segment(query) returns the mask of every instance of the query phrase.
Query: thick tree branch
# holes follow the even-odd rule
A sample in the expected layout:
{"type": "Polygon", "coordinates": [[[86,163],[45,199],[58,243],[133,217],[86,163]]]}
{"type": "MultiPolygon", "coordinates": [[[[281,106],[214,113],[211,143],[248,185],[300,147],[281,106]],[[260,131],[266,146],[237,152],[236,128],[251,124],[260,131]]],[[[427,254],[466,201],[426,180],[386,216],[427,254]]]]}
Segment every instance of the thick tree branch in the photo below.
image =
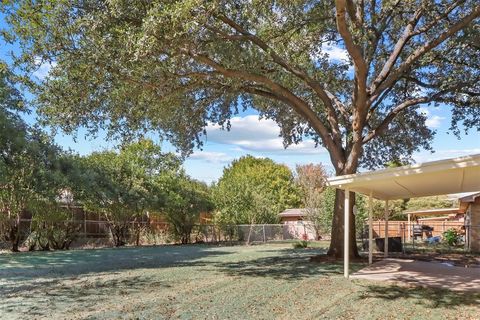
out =
{"type": "Polygon", "coordinates": [[[423,103],[429,102],[433,99],[426,97],[420,97],[422,98],[417,98],[406,101],[400,104],[393,108],[390,112],[378,126],[367,134],[363,140],[363,144],[367,143],[377,136],[383,134],[388,128],[388,126],[398,114],[406,109],[411,106],[423,103]]]}
{"type": "Polygon", "coordinates": [[[426,53],[430,51],[439,45],[465,27],[472,21],[480,16],[480,6],[476,6],[471,13],[465,16],[447,30],[434,39],[425,43],[424,45],[418,48],[411,54],[405,60],[397,69],[391,72],[383,82],[381,82],[371,95],[370,101],[373,101],[385,89],[395,84],[398,79],[400,79],[404,72],[408,70],[414,63],[426,53]]]}
{"type": "Polygon", "coordinates": [[[363,56],[362,49],[356,44],[350,31],[346,19],[346,0],[336,0],[336,14],[337,28],[344,41],[346,48],[354,63],[356,88],[354,95],[354,99],[353,104],[355,108],[355,111],[353,128],[358,134],[363,126],[363,122],[366,115],[366,96],[367,88],[366,83],[368,71],[366,63],[363,56]]]}
{"type": "MultiPolygon", "coordinates": [[[[237,39],[249,40],[260,48],[270,56],[274,62],[282,67],[289,72],[305,82],[319,97],[327,108],[327,118],[330,124],[335,142],[339,144],[341,143],[341,135],[338,118],[335,111],[332,99],[333,94],[328,94],[324,88],[326,85],[321,85],[318,81],[310,77],[305,71],[293,66],[278,54],[266,43],[262,39],[255,35],[254,35],[231,19],[224,15],[219,15],[216,17],[236,31],[240,33],[240,35],[230,35],[230,39],[237,39]],[[238,38],[238,36],[243,37],[244,38],[238,38]]],[[[339,100],[337,98],[335,105],[338,105],[339,100]]]]}
{"type": "Polygon", "coordinates": [[[283,101],[288,103],[299,114],[312,125],[312,127],[319,135],[324,145],[334,156],[337,160],[339,164],[344,162],[344,156],[341,146],[335,143],[327,128],[315,112],[311,109],[307,103],[298,97],[285,87],[264,76],[250,73],[245,71],[226,68],[205,55],[196,53],[190,50],[184,52],[195,60],[209,66],[226,77],[238,79],[264,85],[277,95],[284,99],[283,101]]]}
{"type": "Polygon", "coordinates": [[[362,151],[362,134],[368,110],[367,105],[367,84],[368,68],[361,47],[356,44],[347,22],[346,18],[347,4],[346,0],[336,0],[336,16],[337,28],[345,44],[345,46],[354,63],[354,75],[353,110],[353,117],[352,130],[353,136],[351,140],[346,143],[352,147],[347,147],[349,154],[344,169],[344,173],[357,168],[360,155],[362,151]]]}
{"type": "Polygon", "coordinates": [[[357,27],[357,28],[361,28],[362,26],[362,17],[359,11],[360,11],[360,9],[356,3],[355,4],[354,0],[347,0],[346,2],[346,6],[348,13],[349,16],[352,21],[357,27]]]}
{"type": "Polygon", "coordinates": [[[403,33],[395,45],[392,52],[383,67],[381,71],[375,80],[370,88],[370,92],[374,92],[376,88],[379,84],[383,82],[390,72],[407,42],[411,37],[414,29],[416,25],[420,19],[423,13],[423,8],[421,7],[415,12],[412,18],[408,23],[403,32],[403,33]]]}

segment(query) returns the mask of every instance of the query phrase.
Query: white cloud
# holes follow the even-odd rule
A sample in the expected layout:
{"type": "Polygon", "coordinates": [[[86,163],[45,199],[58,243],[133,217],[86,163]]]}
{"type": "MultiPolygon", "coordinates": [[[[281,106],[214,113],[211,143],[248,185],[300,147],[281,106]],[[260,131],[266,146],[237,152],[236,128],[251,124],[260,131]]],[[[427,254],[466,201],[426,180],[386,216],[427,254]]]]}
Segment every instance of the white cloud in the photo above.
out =
{"type": "Polygon", "coordinates": [[[328,54],[329,58],[330,61],[341,62],[349,61],[349,56],[348,51],[344,49],[337,46],[332,43],[328,43],[322,47],[324,53],[328,54]]]}
{"type": "Polygon", "coordinates": [[[211,163],[227,163],[232,161],[233,159],[234,158],[225,153],[221,152],[216,152],[198,151],[189,156],[189,159],[196,160],[202,160],[211,163]]]}
{"type": "Polygon", "coordinates": [[[441,126],[442,122],[445,118],[437,115],[432,115],[429,109],[424,107],[422,107],[418,109],[418,112],[426,116],[427,118],[426,122],[425,123],[427,127],[432,128],[438,128],[441,126]]]}
{"type": "Polygon", "coordinates": [[[459,157],[476,154],[480,154],[480,148],[473,148],[469,149],[450,149],[438,150],[433,153],[425,152],[419,153],[413,157],[416,163],[420,163],[432,161],[459,157]]]}
{"type": "Polygon", "coordinates": [[[37,77],[38,79],[42,80],[46,78],[50,72],[51,69],[56,66],[56,62],[47,62],[43,61],[40,57],[36,57],[35,60],[35,64],[37,65],[37,69],[34,73],[33,71],[33,76],[37,77]]]}
{"type": "Polygon", "coordinates": [[[446,119],[444,118],[446,117],[437,116],[439,115],[435,115],[428,118],[425,123],[427,127],[432,128],[438,128],[441,126],[442,120],[446,119]]]}
{"type": "Polygon", "coordinates": [[[283,144],[283,139],[279,136],[280,132],[279,126],[272,119],[260,119],[258,115],[251,115],[243,117],[233,117],[231,120],[231,127],[230,131],[222,130],[220,126],[216,124],[208,125],[206,140],[210,142],[233,145],[233,151],[248,151],[272,153],[308,154],[318,154],[326,151],[322,148],[315,148],[315,144],[313,140],[307,140],[303,141],[298,144],[289,146],[285,151],[283,144]]]}

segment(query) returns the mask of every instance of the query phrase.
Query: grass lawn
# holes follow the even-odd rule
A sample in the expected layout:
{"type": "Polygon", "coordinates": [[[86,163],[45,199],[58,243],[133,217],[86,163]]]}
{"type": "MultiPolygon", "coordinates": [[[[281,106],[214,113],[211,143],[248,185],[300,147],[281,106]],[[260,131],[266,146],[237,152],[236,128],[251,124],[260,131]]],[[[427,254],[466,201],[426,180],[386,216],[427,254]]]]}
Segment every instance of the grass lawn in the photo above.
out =
{"type": "MultiPolygon", "coordinates": [[[[274,244],[249,246],[219,247],[202,245],[131,248],[4,254],[0,255],[0,319],[33,319],[37,318],[56,319],[177,319],[424,319],[480,319],[480,294],[474,295],[427,289],[392,286],[384,283],[345,280],[342,276],[342,265],[310,262],[308,257],[323,252],[323,248],[293,250],[291,244],[280,243],[274,244]]],[[[362,265],[354,265],[352,269],[359,269],[362,265]]]]}

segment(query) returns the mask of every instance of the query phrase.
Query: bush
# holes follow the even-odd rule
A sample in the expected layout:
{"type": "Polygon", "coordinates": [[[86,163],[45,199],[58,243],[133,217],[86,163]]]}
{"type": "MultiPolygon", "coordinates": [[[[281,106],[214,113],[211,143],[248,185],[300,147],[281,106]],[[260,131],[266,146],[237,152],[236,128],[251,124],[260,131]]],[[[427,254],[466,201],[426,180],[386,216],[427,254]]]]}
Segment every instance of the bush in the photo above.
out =
{"type": "Polygon", "coordinates": [[[293,242],[293,247],[294,249],[298,249],[307,248],[308,246],[308,241],[304,240],[300,240],[302,241],[298,241],[294,243],[293,242]]]}
{"type": "Polygon", "coordinates": [[[447,242],[449,246],[453,246],[458,244],[460,241],[460,235],[457,230],[452,228],[448,230],[443,233],[443,237],[447,242]]]}
{"type": "Polygon", "coordinates": [[[33,212],[31,227],[32,231],[27,240],[26,243],[30,251],[35,249],[44,250],[48,250],[52,249],[57,250],[68,250],[71,244],[77,237],[80,230],[80,226],[72,222],[72,214],[68,208],[61,207],[58,203],[47,201],[34,200],[28,205],[33,212]]]}
{"type": "Polygon", "coordinates": [[[146,245],[158,245],[171,243],[172,241],[169,234],[167,230],[150,230],[147,228],[140,236],[140,243],[146,245]]]}

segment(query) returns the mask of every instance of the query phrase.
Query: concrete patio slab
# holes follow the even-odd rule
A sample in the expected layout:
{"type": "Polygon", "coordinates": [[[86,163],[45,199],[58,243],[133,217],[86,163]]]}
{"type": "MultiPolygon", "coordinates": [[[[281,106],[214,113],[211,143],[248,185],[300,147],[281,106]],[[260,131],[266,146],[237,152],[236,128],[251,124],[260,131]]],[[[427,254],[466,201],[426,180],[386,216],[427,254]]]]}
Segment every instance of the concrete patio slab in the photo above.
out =
{"type": "Polygon", "coordinates": [[[403,259],[386,259],[375,263],[355,273],[350,277],[353,279],[362,279],[378,281],[386,281],[428,287],[433,287],[465,292],[480,292],[480,268],[465,268],[449,265],[445,263],[419,261],[403,259]]]}

